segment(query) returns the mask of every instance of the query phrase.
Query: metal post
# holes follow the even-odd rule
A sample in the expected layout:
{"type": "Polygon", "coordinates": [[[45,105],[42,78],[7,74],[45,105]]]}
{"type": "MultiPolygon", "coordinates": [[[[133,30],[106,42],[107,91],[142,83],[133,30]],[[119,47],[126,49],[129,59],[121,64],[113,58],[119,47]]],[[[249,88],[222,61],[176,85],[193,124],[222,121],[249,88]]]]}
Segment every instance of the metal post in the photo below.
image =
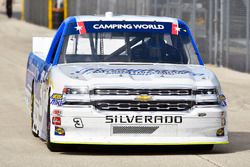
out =
{"type": "Polygon", "coordinates": [[[217,60],[218,44],[218,24],[217,26],[218,22],[218,15],[217,17],[218,11],[218,2],[217,0],[213,1],[215,2],[214,7],[214,13],[215,11],[214,16],[214,62],[217,66],[217,60]]]}
{"type": "Polygon", "coordinates": [[[156,17],[157,11],[157,0],[154,0],[154,14],[156,17]]]}
{"type": "Polygon", "coordinates": [[[224,34],[224,24],[223,26],[224,22],[224,0],[220,0],[220,46],[219,50],[220,48],[219,61],[219,66],[222,66],[222,62],[223,54],[224,47],[223,47],[224,45],[223,44],[224,38],[223,40],[224,34]]]}
{"type": "MultiPolygon", "coordinates": [[[[51,29],[53,28],[52,12],[53,3],[52,0],[48,0],[48,28],[51,29]]],[[[31,7],[30,9],[32,9],[31,7]]]]}
{"type": "Polygon", "coordinates": [[[213,1],[211,0],[209,2],[209,36],[208,34],[209,42],[209,47],[208,45],[209,53],[209,63],[212,63],[212,54],[213,52],[212,53],[213,44],[212,46],[213,40],[212,42],[213,38],[212,25],[214,24],[212,23],[213,19],[212,17],[213,17],[212,11],[213,13],[213,1]]]}
{"type": "MultiPolygon", "coordinates": [[[[109,0],[109,11],[113,12],[114,14],[116,4],[116,0],[109,0]]],[[[127,1],[125,1],[126,7],[127,10],[127,1]]]]}
{"type": "Polygon", "coordinates": [[[152,13],[150,11],[151,7],[150,3],[151,5],[150,0],[145,0],[144,3],[144,8],[146,9],[143,9],[143,13],[144,15],[148,15],[152,13]]]}
{"type": "Polygon", "coordinates": [[[68,0],[64,0],[63,2],[64,12],[64,18],[65,20],[68,16],[68,0]]]}
{"type": "MultiPolygon", "coordinates": [[[[182,15],[182,9],[183,11],[182,6],[183,8],[182,3],[183,3],[182,0],[179,0],[178,3],[178,17],[180,18],[184,17],[182,15]]],[[[195,10],[195,15],[196,15],[196,11],[195,10]]],[[[196,17],[196,16],[195,16],[195,17],[196,17]]]]}
{"type": "Polygon", "coordinates": [[[76,15],[81,15],[81,0],[76,0],[76,8],[75,6],[76,10],[76,15]]]}
{"type": "Polygon", "coordinates": [[[24,20],[24,7],[25,9],[24,4],[25,3],[24,0],[22,0],[21,3],[22,8],[21,9],[21,20],[24,20]]]}
{"type": "Polygon", "coordinates": [[[246,4],[247,10],[247,15],[246,19],[247,29],[246,27],[247,33],[246,31],[247,35],[246,33],[247,39],[247,47],[246,51],[247,49],[246,58],[246,72],[249,72],[249,65],[250,49],[250,4],[249,0],[247,0],[246,4]]]}
{"type": "Polygon", "coordinates": [[[169,15],[169,0],[166,0],[165,7],[165,16],[171,17],[169,15]]]}
{"type": "Polygon", "coordinates": [[[191,24],[192,30],[193,33],[194,31],[193,36],[194,40],[196,36],[196,21],[195,23],[196,17],[196,0],[193,0],[192,7],[192,17],[191,22],[192,26],[191,24]]]}
{"type": "Polygon", "coordinates": [[[97,0],[97,9],[96,14],[99,15],[100,15],[100,9],[101,5],[100,7],[101,3],[101,0],[97,0]]]}
{"type": "MultiPolygon", "coordinates": [[[[137,3],[138,2],[134,1],[134,13],[132,13],[136,15],[137,13],[137,3]]],[[[118,5],[117,3],[117,7],[118,9],[118,5]]],[[[117,13],[118,13],[118,12],[117,11],[117,13]]]]}
{"type": "Polygon", "coordinates": [[[228,1],[230,0],[226,1],[226,31],[225,44],[225,48],[226,46],[225,51],[225,62],[226,60],[225,65],[227,67],[229,67],[229,39],[230,41],[229,37],[230,31],[229,33],[230,29],[229,27],[230,25],[229,21],[230,23],[230,1],[228,1]]]}

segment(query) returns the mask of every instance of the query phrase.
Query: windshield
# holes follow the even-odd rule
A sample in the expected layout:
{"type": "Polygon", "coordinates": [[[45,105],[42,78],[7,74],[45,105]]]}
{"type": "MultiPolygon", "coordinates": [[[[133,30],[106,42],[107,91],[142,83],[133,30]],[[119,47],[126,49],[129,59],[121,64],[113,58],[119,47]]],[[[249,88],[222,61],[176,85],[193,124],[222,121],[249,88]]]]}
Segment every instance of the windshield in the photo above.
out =
{"type": "Polygon", "coordinates": [[[171,32],[163,31],[135,31],[131,30],[126,32],[126,30],[113,31],[105,29],[106,30],[102,32],[99,28],[97,32],[87,32],[76,34],[78,33],[70,33],[66,35],[61,53],[59,60],[59,63],[73,63],[96,62],[125,62],[148,63],[159,63],[182,64],[199,64],[199,62],[191,41],[189,35],[181,35],[171,34],[171,32]]]}

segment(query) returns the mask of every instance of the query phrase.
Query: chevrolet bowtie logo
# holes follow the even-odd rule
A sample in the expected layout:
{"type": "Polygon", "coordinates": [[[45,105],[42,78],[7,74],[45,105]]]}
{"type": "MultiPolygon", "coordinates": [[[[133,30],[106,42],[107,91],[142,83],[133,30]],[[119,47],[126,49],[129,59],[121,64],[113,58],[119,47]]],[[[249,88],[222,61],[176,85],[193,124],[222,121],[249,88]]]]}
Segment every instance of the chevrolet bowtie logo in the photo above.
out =
{"type": "Polygon", "coordinates": [[[152,96],[146,95],[140,95],[136,97],[135,100],[143,102],[146,102],[152,100],[152,96]]]}

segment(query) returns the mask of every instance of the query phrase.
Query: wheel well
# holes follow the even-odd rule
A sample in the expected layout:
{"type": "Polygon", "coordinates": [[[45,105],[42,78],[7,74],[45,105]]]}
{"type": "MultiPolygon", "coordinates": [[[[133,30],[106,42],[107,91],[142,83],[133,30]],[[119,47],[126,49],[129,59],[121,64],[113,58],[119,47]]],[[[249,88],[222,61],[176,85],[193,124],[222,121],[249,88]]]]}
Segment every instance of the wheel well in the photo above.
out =
{"type": "Polygon", "coordinates": [[[49,87],[48,94],[48,105],[50,105],[50,99],[51,87],[49,87]]]}
{"type": "Polygon", "coordinates": [[[34,81],[33,79],[31,86],[31,94],[35,93],[34,92],[34,81]]]}
{"type": "MultiPolygon", "coordinates": [[[[30,105],[31,109],[30,107],[31,112],[33,112],[32,110],[33,110],[34,96],[34,81],[33,79],[31,86],[31,91],[30,98],[31,102],[30,100],[30,105]]],[[[31,113],[31,114],[32,114],[33,113],[31,113]]]]}
{"type": "Polygon", "coordinates": [[[47,113],[47,117],[48,117],[50,113],[49,109],[50,111],[50,97],[51,87],[49,87],[48,94],[48,100],[47,113]]]}
{"type": "Polygon", "coordinates": [[[48,129],[48,126],[50,126],[48,122],[50,118],[50,97],[51,87],[49,87],[48,94],[48,101],[47,110],[46,117],[47,119],[46,120],[47,134],[46,133],[47,137],[46,136],[47,143],[48,143],[50,139],[50,134],[48,133],[50,133],[48,129]]]}

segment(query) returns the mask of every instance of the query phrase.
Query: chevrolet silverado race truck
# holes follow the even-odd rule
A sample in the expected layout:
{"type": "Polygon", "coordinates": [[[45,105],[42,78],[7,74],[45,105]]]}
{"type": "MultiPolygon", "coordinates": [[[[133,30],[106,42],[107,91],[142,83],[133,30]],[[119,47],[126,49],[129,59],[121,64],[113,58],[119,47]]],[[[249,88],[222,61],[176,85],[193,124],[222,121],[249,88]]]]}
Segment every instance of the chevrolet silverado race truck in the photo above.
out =
{"type": "Polygon", "coordinates": [[[228,135],[226,121],[226,110],[227,104],[219,82],[215,75],[209,70],[204,65],[188,26],[183,21],[174,18],[146,16],[77,16],[67,18],[58,29],[53,39],[48,37],[33,37],[33,49],[28,58],[25,89],[28,109],[31,114],[32,134],[46,140],[48,148],[52,151],[56,151],[64,144],[72,144],[123,145],[202,145],[209,149],[215,144],[228,144],[228,135]]]}

